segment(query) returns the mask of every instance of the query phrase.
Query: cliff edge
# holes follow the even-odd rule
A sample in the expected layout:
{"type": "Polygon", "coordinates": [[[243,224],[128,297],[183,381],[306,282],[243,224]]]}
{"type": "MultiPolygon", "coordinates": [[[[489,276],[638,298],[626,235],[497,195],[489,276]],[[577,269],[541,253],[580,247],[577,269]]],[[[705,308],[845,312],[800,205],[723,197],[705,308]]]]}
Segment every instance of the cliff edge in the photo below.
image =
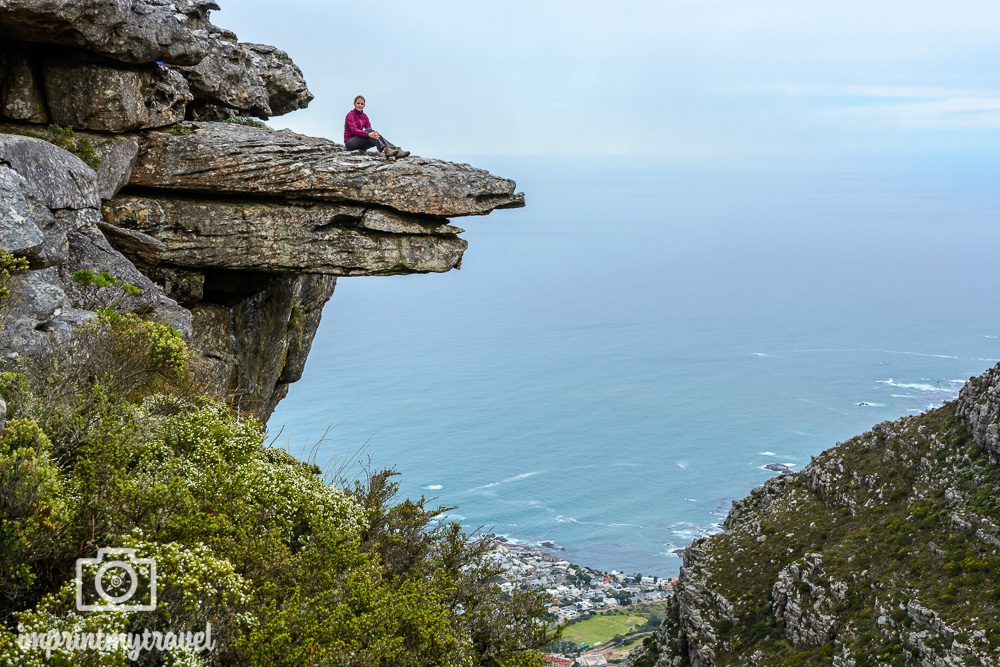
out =
{"type": "Polygon", "coordinates": [[[1000,408],[1000,370],[999,366],[967,382],[957,400],[921,415],[882,424],[819,455],[799,473],[774,478],[734,505],[720,534],[696,541],[687,549],[669,615],[655,640],[632,656],[633,666],[832,665],[839,667],[898,665],[991,667],[1000,664],[1000,474],[998,439],[1000,408]]]}
{"type": "Polygon", "coordinates": [[[178,329],[201,356],[192,365],[204,382],[242,409],[266,419],[302,370],[325,303],[333,294],[337,277],[439,272],[459,268],[467,245],[449,219],[525,204],[514,183],[467,165],[417,157],[396,161],[348,150],[334,142],[269,128],[257,121],[305,107],[312,98],[300,71],[285,52],[270,46],[246,43],[208,20],[217,3],[206,0],[142,0],[53,3],[13,0],[0,8],[0,249],[27,260],[30,268],[7,279],[10,297],[0,315],[0,356],[41,355],[64,342],[103,305],[150,316],[178,329]]]}

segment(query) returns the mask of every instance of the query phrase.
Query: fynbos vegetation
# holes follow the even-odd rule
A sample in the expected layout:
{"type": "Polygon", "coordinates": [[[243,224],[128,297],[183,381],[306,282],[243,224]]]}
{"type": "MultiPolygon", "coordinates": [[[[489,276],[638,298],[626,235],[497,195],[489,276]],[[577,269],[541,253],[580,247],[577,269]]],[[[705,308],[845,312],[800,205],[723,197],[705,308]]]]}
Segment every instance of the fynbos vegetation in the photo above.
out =
{"type": "Polygon", "coordinates": [[[777,477],[734,506],[722,533],[696,543],[689,550],[675,600],[657,640],[647,642],[645,655],[635,661],[636,667],[658,664],[751,665],[853,665],[857,667],[920,664],[993,665],[1000,659],[1000,587],[1000,504],[1000,467],[971,435],[967,423],[956,415],[956,405],[973,406],[977,412],[988,412],[995,388],[982,378],[972,381],[959,400],[922,415],[883,424],[818,456],[802,473],[777,477]]]}
{"type": "Polygon", "coordinates": [[[106,634],[199,630],[211,623],[215,651],[196,653],[172,647],[139,655],[142,664],[451,665],[541,665],[536,648],[552,638],[539,598],[530,593],[504,596],[491,581],[497,572],[482,559],[486,545],[473,541],[455,525],[438,521],[439,512],[420,501],[398,501],[391,472],[377,472],[342,489],[325,483],[317,469],[267,445],[263,425],[198,392],[187,370],[187,345],[170,327],[105,309],[76,341],[44,359],[26,360],[0,375],[0,393],[8,403],[9,418],[0,443],[0,664],[123,665],[128,647],[112,652],[53,650],[19,648],[16,633],[101,631],[106,634]],[[157,604],[153,611],[78,611],[74,564],[77,558],[92,558],[101,547],[127,548],[156,563],[157,604]]]}

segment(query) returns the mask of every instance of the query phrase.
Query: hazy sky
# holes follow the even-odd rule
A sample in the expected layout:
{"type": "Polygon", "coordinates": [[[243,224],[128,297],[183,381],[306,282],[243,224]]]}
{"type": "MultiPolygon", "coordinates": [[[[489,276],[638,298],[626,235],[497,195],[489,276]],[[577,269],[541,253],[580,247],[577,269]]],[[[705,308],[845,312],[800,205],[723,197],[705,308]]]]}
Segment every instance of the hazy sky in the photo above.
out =
{"type": "Polygon", "coordinates": [[[272,125],[342,141],[343,118],[356,94],[365,94],[374,126],[398,144],[424,155],[549,154],[651,155],[675,162],[782,160],[801,157],[969,153],[1000,154],[1000,3],[996,0],[696,0],[509,0],[501,4],[453,0],[334,2],[325,0],[221,0],[212,21],[237,33],[241,40],[272,44],[287,51],[302,69],[316,98],[308,109],[272,119],[272,125]]]}

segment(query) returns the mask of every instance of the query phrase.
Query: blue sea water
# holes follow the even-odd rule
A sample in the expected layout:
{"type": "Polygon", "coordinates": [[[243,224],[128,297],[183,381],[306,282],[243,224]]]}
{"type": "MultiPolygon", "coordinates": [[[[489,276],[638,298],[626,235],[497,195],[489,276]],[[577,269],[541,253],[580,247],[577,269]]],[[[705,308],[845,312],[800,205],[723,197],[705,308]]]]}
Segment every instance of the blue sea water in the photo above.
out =
{"type": "Polygon", "coordinates": [[[919,412],[954,397],[963,381],[1000,361],[1000,168],[978,165],[875,167],[791,173],[669,170],[620,160],[557,160],[480,158],[473,162],[516,180],[527,196],[527,208],[456,220],[470,244],[461,270],[442,275],[342,279],[327,307],[304,374],[268,423],[277,444],[334,472],[357,476],[360,462],[399,469],[405,495],[433,497],[471,530],[480,527],[527,542],[550,540],[563,547],[565,558],[593,567],[673,576],[681,562],[672,551],[717,528],[732,502],[775,474],[762,466],[781,462],[799,470],[813,455],[881,421],[919,412]]]}

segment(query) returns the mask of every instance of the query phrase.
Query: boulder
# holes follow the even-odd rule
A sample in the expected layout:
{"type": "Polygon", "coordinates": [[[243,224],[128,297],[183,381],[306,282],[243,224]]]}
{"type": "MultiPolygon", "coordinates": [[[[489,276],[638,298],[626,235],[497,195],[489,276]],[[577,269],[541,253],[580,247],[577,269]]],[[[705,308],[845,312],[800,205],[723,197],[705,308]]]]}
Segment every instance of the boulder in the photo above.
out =
{"type": "Polygon", "coordinates": [[[185,80],[177,71],[155,64],[140,66],[116,66],[95,62],[87,62],[71,56],[57,56],[46,60],[44,71],[45,88],[50,113],[54,122],[76,128],[115,132],[166,126],[183,120],[187,103],[194,99],[185,80]]]}
{"type": "Polygon", "coordinates": [[[251,51],[238,44],[235,33],[216,28],[211,32],[207,56],[196,65],[178,68],[189,83],[196,102],[193,109],[206,105],[215,105],[230,108],[242,114],[266,118],[271,115],[266,84],[261,71],[254,67],[251,51]]]}
{"type": "Polygon", "coordinates": [[[41,247],[44,237],[42,232],[32,219],[31,211],[22,191],[23,179],[19,174],[6,166],[0,165],[0,249],[19,255],[34,254],[41,247]]]}
{"type": "Polygon", "coordinates": [[[103,217],[107,223],[126,230],[132,230],[156,241],[157,246],[130,247],[141,238],[135,236],[117,241],[118,248],[140,263],[199,269],[215,268],[274,273],[304,272],[331,275],[387,275],[405,273],[445,272],[457,267],[468,244],[437,218],[428,224],[415,219],[407,222],[404,216],[367,211],[359,206],[318,203],[299,205],[245,201],[236,202],[166,197],[120,196],[103,205],[103,217]],[[367,228],[359,226],[368,219],[367,228]],[[381,225],[382,231],[370,230],[381,225]]]}
{"type": "Polygon", "coordinates": [[[4,306],[3,321],[26,320],[34,327],[46,322],[61,312],[65,301],[65,293],[59,284],[57,268],[52,267],[44,269],[29,271],[12,276],[9,280],[12,295],[4,306]]]}
{"type": "Polygon", "coordinates": [[[101,160],[97,170],[97,179],[99,194],[103,201],[110,199],[128,182],[138,154],[139,146],[138,136],[130,135],[90,135],[95,151],[101,160]]]}
{"type": "Polygon", "coordinates": [[[45,141],[36,138],[6,134],[0,134],[0,160],[24,178],[23,192],[49,209],[99,208],[100,201],[95,172],[76,156],[45,141]]]}
{"type": "Polygon", "coordinates": [[[220,119],[219,109],[229,109],[236,115],[248,115],[266,118],[306,107],[313,98],[307,87],[301,71],[284,51],[271,46],[238,42],[236,34],[212,26],[206,57],[196,65],[177,68],[189,81],[196,101],[191,110],[191,117],[209,120],[220,119]]]}
{"type": "Polygon", "coordinates": [[[268,103],[272,116],[282,115],[298,109],[306,108],[314,97],[308,89],[301,70],[291,59],[285,51],[269,45],[246,43],[240,44],[251,53],[254,66],[261,71],[266,87],[268,103]]]}
{"type": "MultiPolygon", "coordinates": [[[[100,161],[96,169],[98,195],[103,199],[111,199],[128,181],[138,153],[139,143],[138,136],[131,134],[110,134],[82,131],[74,131],[73,135],[76,140],[89,142],[100,161]]],[[[0,123],[0,133],[14,134],[24,136],[30,136],[52,143],[56,141],[53,131],[45,126],[9,123],[0,123]]]]}
{"type": "Polygon", "coordinates": [[[77,47],[127,63],[140,64],[161,60],[168,63],[189,65],[198,63],[205,55],[208,41],[208,13],[220,7],[212,0],[4,0],[0,5],[0,35],[9,39],[77,47]]]}
{"type": "Polygon", "coordinates": [[[391,161],[379,155],[350,151],[332,141],[300,135],[289,131],[274,131],[229,123],[185,123],[190,132],[186,137],[164,132],[145,132],[129,185],[144,188],[310,199],[334,202],[356,202],[412,214],[442,217],[485,214],[495,209],[524,206],[523,194],[514,192],[515,183],[464,164],[414,157],[391,161]]]}

